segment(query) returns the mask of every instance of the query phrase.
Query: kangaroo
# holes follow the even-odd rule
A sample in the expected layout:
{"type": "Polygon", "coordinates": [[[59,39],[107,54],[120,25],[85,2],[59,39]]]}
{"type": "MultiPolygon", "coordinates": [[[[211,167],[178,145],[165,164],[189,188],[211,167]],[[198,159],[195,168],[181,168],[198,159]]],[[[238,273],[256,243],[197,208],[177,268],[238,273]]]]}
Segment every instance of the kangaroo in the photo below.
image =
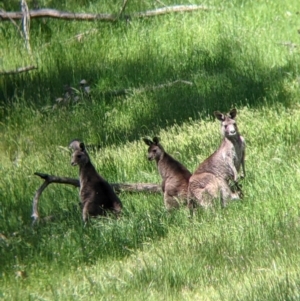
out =
{"type": "Polygon", "coordinates": [[[82,213],[83,221],[86,222],[89,216],[106,215],[110,211],[117,215],[121,212],[122,204],[120,200],[113,190],[109,183],[103,178],[98,174],[95,168],[91,162],[88,154],[86,151],[84,143],[82,142],[77,143],[78,141],[72,145],[74,150],[72,155],[71,164],[73,166],[79,165],[80,187],[80,198],[82,206],[82,213]]]}
{"type": "Polygon", "coordinates": [[[227,115],[215,110],[214,114],[216,118],[221,121],[221,132],[223,139],[219,149],[201,163],[191,177],[189,181],[188,200],[188,205],[190,209],[193,207],[195,202],[204,207],[211,206],[213,198],[221,197],[221,203],[222,207],[225,207],[229,199],[238,199],[242,191],[233,192],[230,187],[230,180],[237,184],[239,171],[242,165],[243,177],[245,177],[245,140],[239,133],[235,119],[237,113],[237,109],[232,109],[227,115]]]}
{"type": "Polygon", "coordinates": [[[188,186],[188,182],[191,175],[190,171],[184,166],[167,153],[159,142],[159,138],[154,137],[152,142],[150,139],[144,138],[143,141],[149,146],[148,151],[148,160],[155,160],[157,164],[158,170],[162,178],[162,190],[164,194],[164,203],[167,210],[179,207],[181,201],[185,202],[187,198],[188,186]]]}

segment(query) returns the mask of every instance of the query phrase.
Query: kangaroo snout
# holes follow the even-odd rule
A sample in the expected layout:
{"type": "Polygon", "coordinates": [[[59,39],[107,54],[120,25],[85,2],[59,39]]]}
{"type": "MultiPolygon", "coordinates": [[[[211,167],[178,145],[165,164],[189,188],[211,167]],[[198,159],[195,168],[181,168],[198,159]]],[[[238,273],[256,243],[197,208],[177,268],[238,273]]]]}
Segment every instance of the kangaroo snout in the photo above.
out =
{"type": "Polygon", "coordinates": [[[77,164],[77,163],[72,161],[71,164],[72,166],[76,166],[77,164]]]}
{"type": "Polygon", "coordinates": [[[236,130],[233,128],[229,130],[229,135],[235,135],[236,134],[236,130]]]}
{"type": "Polygon", "coordinates": [[[236,124],[234,120],[227,120],[227,122],[226,123],[226,118],[222,125],[221,131],[221,133],[223,129],[224,136],[225,136],[229,137],[234,136],[238,134],[236,124]]]}

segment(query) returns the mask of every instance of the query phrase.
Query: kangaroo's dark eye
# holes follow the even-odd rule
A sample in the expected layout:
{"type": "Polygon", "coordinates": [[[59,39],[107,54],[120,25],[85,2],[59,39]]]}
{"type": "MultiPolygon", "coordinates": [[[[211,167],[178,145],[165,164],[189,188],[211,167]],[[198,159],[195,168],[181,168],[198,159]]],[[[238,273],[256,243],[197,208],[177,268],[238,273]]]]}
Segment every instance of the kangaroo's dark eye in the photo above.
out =
{"type": "Polygon", "coordinates": [[[81,155],[77,155],[77,158],[80,159],[81,157],[81,155]]]}

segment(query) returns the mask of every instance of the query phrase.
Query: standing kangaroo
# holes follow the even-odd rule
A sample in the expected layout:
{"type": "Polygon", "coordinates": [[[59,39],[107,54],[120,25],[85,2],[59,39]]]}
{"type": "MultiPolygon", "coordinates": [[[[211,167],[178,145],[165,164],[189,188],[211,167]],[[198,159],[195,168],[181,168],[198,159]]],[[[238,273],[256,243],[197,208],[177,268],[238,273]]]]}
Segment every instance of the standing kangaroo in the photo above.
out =
{"type": "Polygon", "coordinates": [[[109,210],[117,215],[121,212],[122,204],[120,200],[113,190],[109,183],[98,174],[90,160],[88,153],[86,151],[84,143],[76,140],[71,142],[71,146],[74,150],[72,156],[71,165],[75,166],[79,164],[80,188],[80,196],[82,207],[82,212],[83,220],[87,222],[88,216],[106,215],[109,210]]]}
{"type": "Polygon", "coordinates": [[[232,109],[227,115],[215,110],[214,114],[216,118],[221,121],[221,131],[223,139],[219,149],[201,163],[189,180],[188,203],[189,208],[193,207],[194,203],[197,203],[201,206],[206,207],[212,204],[212,199],[221,196],[221,205],[225,207],[229,199],[235,199],[239,198],[239,193],[234,193],[229,186],[230,181],[237,183],[239,170],[242,165],[243,177],[245,177],[245,140],[239,133],[235,119],[237,113],[236,109],[232,109]]]}
{"type": "Polygon", "coordinates": [[[164,203],[167,210],[174,208],[178,208],[180,204],[180,201],[186,201],[187,197],[188,187],[189,178],[191,177],[191,173],[187,169],[187,168],[180,163],[167,153],[164,150],[157,137],[154,137],[152,142],[150,139],[144,138],[143,141],[149,146],[148,151],[148,160],[155,160],[157,164],[158,170],[162,178],[162,190],[164,194],[164,203]]]}

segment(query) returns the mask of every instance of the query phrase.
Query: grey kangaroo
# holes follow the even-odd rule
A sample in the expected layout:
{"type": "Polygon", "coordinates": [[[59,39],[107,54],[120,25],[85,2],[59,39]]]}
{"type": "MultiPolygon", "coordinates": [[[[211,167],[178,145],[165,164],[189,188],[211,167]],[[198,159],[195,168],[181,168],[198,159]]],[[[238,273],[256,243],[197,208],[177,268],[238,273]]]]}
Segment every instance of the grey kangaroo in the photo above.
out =
{"type": "Polygon", "coordinates": [[[212,205],[212,199],[219,197],[221,197],[221,203],[222,207],[225,207],[229,199],[238,199],[240,191],[233,192],[230,187],[230,182],[238,183],[238,174],[242,165],[243,177],[245,177],[245,140],[239,133],[235,119],[237,113],[237,109],[232,109],[228,114],[224,114],[217,111],[213,112],[216,118],[221,121],[221,132],[223,139],[219,149],[202,162],[191,177],[189,181],[188,200],[188,205],[190,209],[196,204],[205,207],[212,205]]]}
{"type": "Polygon", "coordinates": [[[184,166],[167,153],[159,142],[159,138],[154,137],[152,142],[150,139],[144,138],[143,141],[149,146],[148,151],[148,160],[155,160],[157,164],[158,170],[162,178],[162,189],[164,196],[164,203],[167,210],[179,207],[181,202],[186,203],[187,199],[188,186],[188,182],[191,175],[190,171],[184,166]]]}
{"type": "Polygon", "coordinates": [[[103,178],[98,174],[95,168],[91,162],[88,154],[86,151],[84,143],[77,140],[74,140],[77,142],[72,141],[70,146],[74,151],[72,155],[71,164],[74,166],[79,165],[80,187],[80,197],[82,208],[82,216],[84,221],[86,222],[89,216],[105,215],[109,212],[113,212],[117,215],[121,212],[122,204],[120,200],[113,190],[109,183],[103,178]]]}

